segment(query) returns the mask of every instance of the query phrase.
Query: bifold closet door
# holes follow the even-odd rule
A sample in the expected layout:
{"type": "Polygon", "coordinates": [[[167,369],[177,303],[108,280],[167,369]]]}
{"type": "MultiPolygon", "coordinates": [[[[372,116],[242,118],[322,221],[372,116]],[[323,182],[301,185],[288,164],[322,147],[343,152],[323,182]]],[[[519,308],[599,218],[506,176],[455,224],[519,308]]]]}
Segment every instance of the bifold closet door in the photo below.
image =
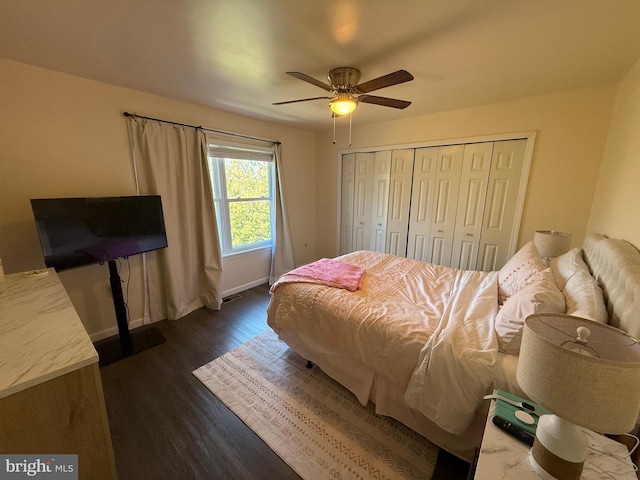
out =
{"type": "Polygon", "coordinates": [[[387,225],[387,230],[386,253],[392,254],[404,257],[407,255],[407,239],[409,220],[410,201],[415,149],[401,149],[392,151],[390,180],[389,185],[387,225]]]}
{"type": "Polygon", "coordinates": [[[358,250],[375,250],[437,264],[472,270],[497,270],[503,266],[514,248],[521,212],[517,212],[527,139],[512,140],[344,154],[342,158],[340,249],[342,254],[358,250]]]}
{"type": "Polygon", "coordinates": [[[418,260],[430,261],[432,249],[431,236],[431,225],[433,213],[434,194],[436,182],[436,174],[438,162],[438,147],[417,148],[415,154],[408,236],[407,257],[418,260]]]}
{"type": "Polygon", "coordinates": [[[352,250],[370,250],[372,214],[373,184],[375,162],[374,161],[374,153],[355,153],[354,192],[353,225],[353,237],[352,250]]]}
{"type": "Polygon", "coordinates": [[[465,270],[475,270],[478,257],[478,251],[482,234],[483,220],[490,171],[492,160],[493,142],[469,144],[464,146],[464,150],[460,183],[459,198],[457,204],[454,239],[450,266],[465,270]]]}
{"type": "MultiPolygon", "coordinates": [[[[424,180],[414,198],[417,203],[412,203],[409,224],[409,235],[412,246],[407,253],[407,257],[448,266],[451,262],[451,253],[453,249],[453,240],[460,185],[460,174],[462,170],[462,156],[464,149],[464,145],[450,145],[437,148],[437,152],[432,192],[427,184],[431,182],[431,173],[425,170],[424,174],[416,172],[415,176],[424,180]],[[415,205],[419,208],[414,211],[415,205]]],[[[416,164],[420,168],[424,168],[429,162],[431,152],[424,152],[419,148],[417,154],[419,160],[416,164]]]]}
{"type": "Polygon", "coordinates": [[[485,208],[477,265],[477,270],[492,271],[500,269],[507,261],[512,253],[510,247],[514,248],[518,233],[515,229],[516,222],[521,212],[516,211],[517,203],[524,164],[524,159],[526,148],[526,139],[499,141],[494,144],[485,208]]]}
{"type": "Polygon", "coordinates": [[[387,226],[390,175],[392,152],[389,150],[375,152],[374,157],[373,189],[372,200],[371,238],[370,245],[371,250],[377,251],[383,253],[386,251],[387,226]]]}

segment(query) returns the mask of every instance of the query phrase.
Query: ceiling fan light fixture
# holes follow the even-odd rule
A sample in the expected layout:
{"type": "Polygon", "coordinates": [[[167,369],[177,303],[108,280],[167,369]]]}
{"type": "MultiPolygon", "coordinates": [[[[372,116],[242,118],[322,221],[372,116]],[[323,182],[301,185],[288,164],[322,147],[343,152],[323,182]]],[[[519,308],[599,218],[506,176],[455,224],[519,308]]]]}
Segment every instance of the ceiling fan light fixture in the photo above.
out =
{"type": "Polygon", "coordinates": [[[349,114],[355,110],[357,106],[358,102],[354,97],[347,93],[338,93],[329,103],[331,110],[337,115],[345,115],[349,114]]]}

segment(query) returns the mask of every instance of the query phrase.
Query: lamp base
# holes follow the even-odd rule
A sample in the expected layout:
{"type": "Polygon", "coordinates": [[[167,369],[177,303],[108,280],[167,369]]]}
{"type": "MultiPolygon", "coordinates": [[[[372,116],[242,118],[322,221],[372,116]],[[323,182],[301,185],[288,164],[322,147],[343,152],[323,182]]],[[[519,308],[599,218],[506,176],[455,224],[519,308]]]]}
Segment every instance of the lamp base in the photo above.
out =
{"type": "Polygon", "coordinates": [[[587,443],[583,433],[577,426],[554,415],[544,415],[540,417],[536,432],[536,436],[533,446],[528,455],[529,462],[538,475],[546,480],[579,480],[582,472],[587,450],[587,443]]]}
{"type": "MultiPolygon", "coordinates": [[[[580,463],[569,462],[557,456],[545,449],[539,442],[538,445],[542,452],[534,452],[533,448],[529,451],[528,460],[534,471],[544,480],[580,480],[584,462],[580,463]]],[[[534,447],[537,445],[534,440],[534,447]]]]}

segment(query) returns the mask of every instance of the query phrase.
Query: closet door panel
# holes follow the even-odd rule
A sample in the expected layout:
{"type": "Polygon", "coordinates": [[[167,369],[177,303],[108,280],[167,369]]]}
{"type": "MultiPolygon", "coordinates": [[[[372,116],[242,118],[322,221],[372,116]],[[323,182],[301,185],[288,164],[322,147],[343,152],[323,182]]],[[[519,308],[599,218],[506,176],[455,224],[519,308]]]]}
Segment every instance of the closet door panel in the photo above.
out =
{"type": "MultiPolygon", "coordinates": [[[[428,262],[443,265],[448,265],[448,261],[445,257],[447,253],[446,249],[447,247],[444,239],[441,237],[433,236],[431,242],[432,242],[431,249],[431,258],[428,262]]],[[[448,254],[450,261],[450,250],[448,254]]]]}
{"type": "Polygon", "coordinates": [[[486,271],[497,270],[505,264],[511,253],[509,249],[512,238],[516,238],[518,233],[514,231],[516,217],[516,203],[518,195],[524,162],[524,156],[526,148],[526,139],[495,142],[490,173],[480,249],[478,261],[478,268],[486,271]]]}
{"type": "Polygon", "coordinates": [[[408,247],[407,257],[412,258],[418,260],[426,261],[426,259],[431,257],[431,249],[429,243],[429,237],[424,235],[413,235],[410,239],[411,243],[408,247]]]}
{"type": "Polygon", "coordinates": [[[473,240],[465,241],[457,242],[452,259],[451,266],[464,270],[474,270],[476,264],[478,243],[473,240]]]}
{"type": "Polygon", "coordinates": [[[374,153],[355,153],[355,160],[354,191],[354,211],[353,234],[353,250],[370,250],[372,212],[374,159],[374,153]]]}
{"type": "Polygon", "coordinates": [[[414,158],[414,149],[403,149],[392,151],[390,183],[389,184],[389,197],[387,223],[387,239],[386,252],[392,254],[402,256],[406,256],[407,250],[407,233],[409,222],[409,211],[414,158]]]}
{"type": "Polygon", "coordinates": [[[430,242],[432,214],[436,177],[436,170],[438,158],[438,146],[416,149],[415,154],[411,200],[411,206],[409,218],[409,226],[407,252],[407,257],[428,262],[432,255],[432,246],[430,242]]]}
{"type": "Polygon", "coordinates": [[[387,221],[388,211],[389,187],[392,151],[388,150],[384,151],[375,152],[374,157],[373,199],[372,212],[372,224],[371,249],[380,252],[386,252],[387,221]]]}
{"type": "Polygon", "coordinates": [[[345,254],[353,251],[353,246],[354,192],[355,170],[355,154],[344,154],[342,158],[341,199],[341,215],[340,248],[340,254],[345,254]]]}
{"type": "Polygon", "coordinates": [[[469,144],[464,147],[463,165],[461,173],[459,197],[457,208],[451,267],[463,269],[475,269],[476,265],[483,224],[483,218],[488,181],[492,159],[493,142],[469,144]]]}
{"type": "Polygon", "coordinates": [[[492,271],[499,270],[503,266],[506,261],[501,264],[498,264],[498,252],[500,249],[498,245],[494,245],[483,243],[481,246],[479,253],[479,257],[476,270],[487,271],[492,271]]]}
{"type": "Polygon", "coordinates": [[[438,153],[431,231],[431,258],[427,258],[426,261],[444,265],[450,265],[452,254],[456,215],[459,191],[459,183],[462,165],[463,145],[440,147],[438,153]]]}

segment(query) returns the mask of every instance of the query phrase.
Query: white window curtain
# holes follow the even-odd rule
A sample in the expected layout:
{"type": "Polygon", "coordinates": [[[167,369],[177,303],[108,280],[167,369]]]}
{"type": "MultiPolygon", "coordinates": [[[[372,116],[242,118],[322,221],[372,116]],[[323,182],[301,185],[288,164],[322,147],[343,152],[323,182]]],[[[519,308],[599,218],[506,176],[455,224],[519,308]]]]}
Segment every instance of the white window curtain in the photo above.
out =
{"type": "Polygon", "coordinates": [[[207,147],[204,133],[198,129],[138,118],[131,116],[127,120],[131,148],[139,194],[161,194],[168,242],[168,248],[145,254],[145,323],[165,319],[177,319],[203,306],[212,309],[219,309],[222,302],[222,263],[212,193],[207,164],[207,147]]]}
{"type": "Polygon", "coordinates": [[[270,284],[273,284],[281,275],[294,268],[295,266],[287,212],[283,190],[281,151],[281,144],[273,144],[273,150],[275,165],[275,178],[276,182],[275,201],[275,236],[276,240],[272,247],[272,257],[270,275],[270,284]]]}

